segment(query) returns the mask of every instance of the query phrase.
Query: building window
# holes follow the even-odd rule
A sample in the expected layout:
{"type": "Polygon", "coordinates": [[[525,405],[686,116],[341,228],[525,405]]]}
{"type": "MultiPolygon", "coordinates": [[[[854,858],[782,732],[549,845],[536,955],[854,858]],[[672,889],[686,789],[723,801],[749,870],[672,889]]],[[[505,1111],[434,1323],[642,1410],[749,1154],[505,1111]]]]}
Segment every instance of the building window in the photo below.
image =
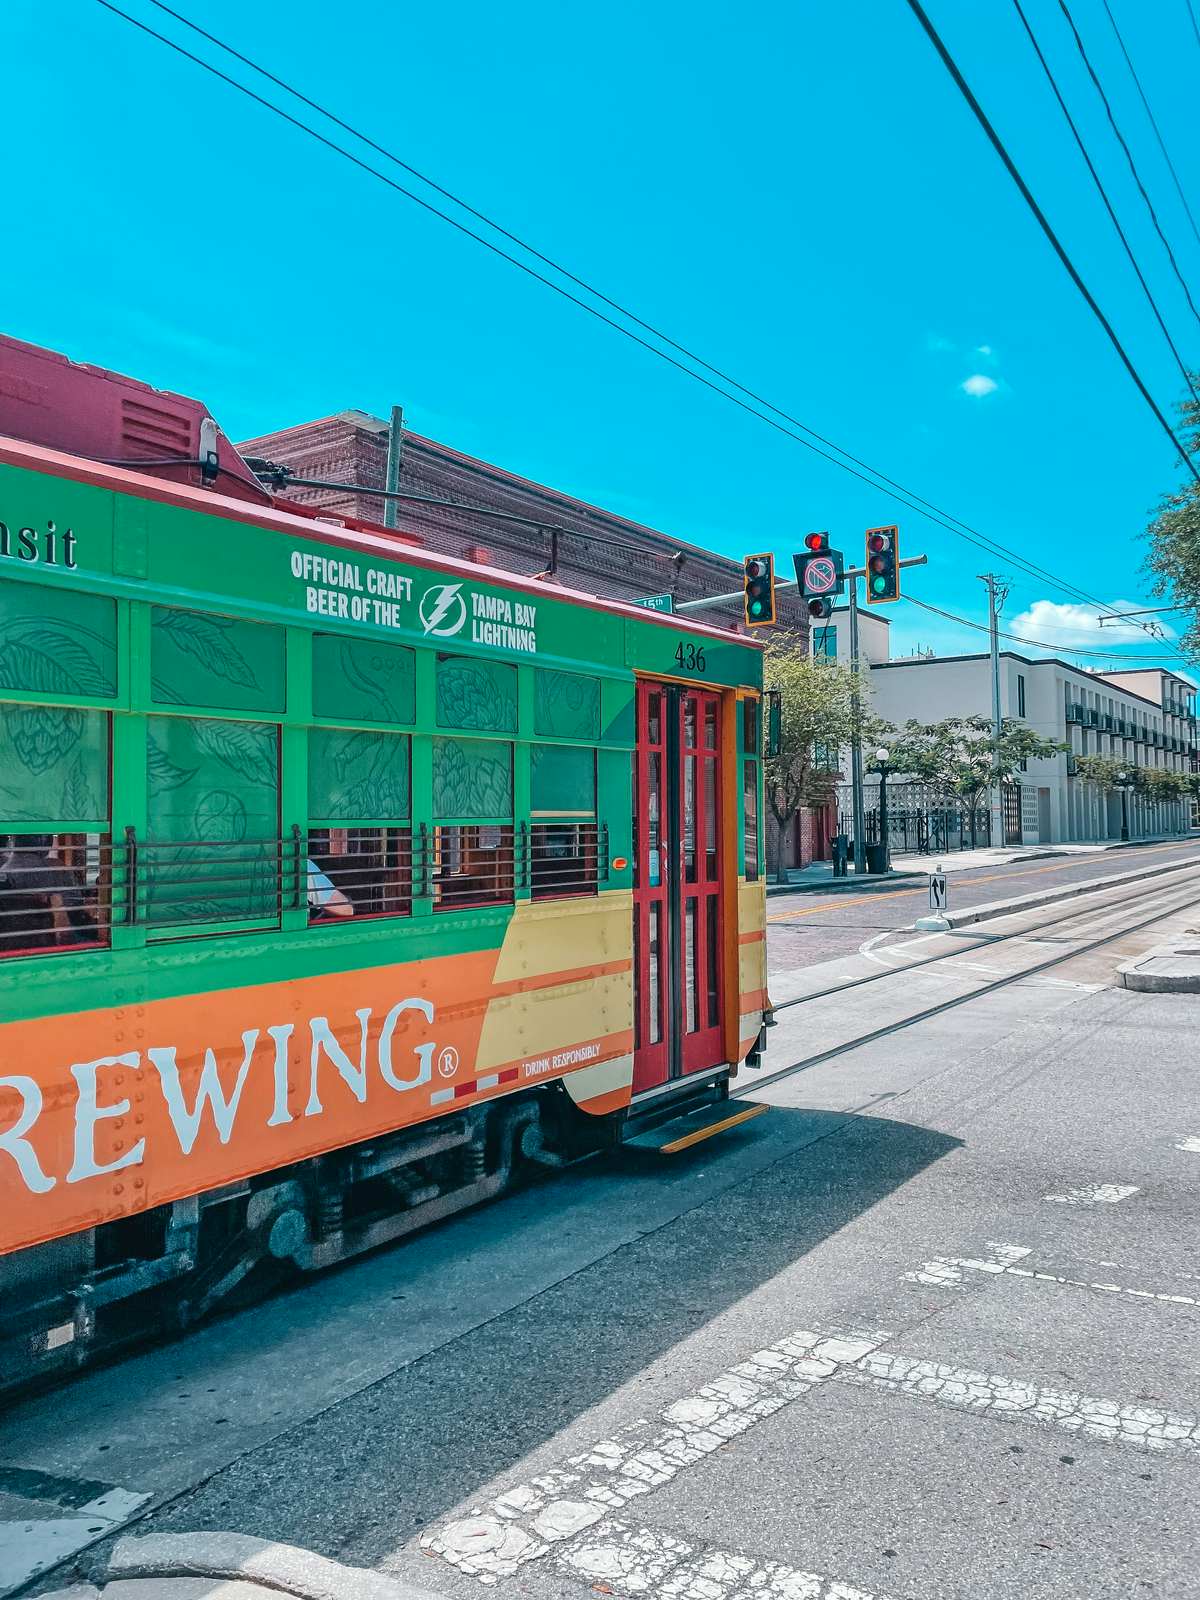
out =
{"type": "Polygon", "coordinates": [[[1026,717],[1026,697],[1025,678],[1023,674],[1017,674],[1018,708],[1018,716],[1022,718],[1026,717]]]}
{"type": "Polygon", "coordinates": [[[827,624],[813,630],[813,639],[812,652],[814,656],[833,658],[837,658],[837,626],[832,624],[827,624]]]}

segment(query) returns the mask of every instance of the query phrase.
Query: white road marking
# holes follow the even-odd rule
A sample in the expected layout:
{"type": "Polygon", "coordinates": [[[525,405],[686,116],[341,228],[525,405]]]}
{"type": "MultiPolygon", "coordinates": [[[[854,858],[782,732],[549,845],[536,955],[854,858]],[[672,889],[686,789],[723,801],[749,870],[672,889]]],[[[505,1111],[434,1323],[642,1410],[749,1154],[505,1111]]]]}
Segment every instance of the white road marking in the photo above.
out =
{"type": "Polygon", "coordinates": [[[56,1563],[85,1548],[121,1525],[152,1497],[148,1494],[113,1487],[95,1499],[65,1515],[43,1518],[32,1517],[0,1522],[0,1595],[23,1585],[56,1563]]]}
{"type": "Polygon", "coordinates": [[[1077,1206],[1089,1206],[1101,1203],[1116,1203],[1140,1191],[1137,1185],[1092,1184],[1069,1190],[1061,1194],[1051,1194],[1043,1197],[1046,1201],[1077,1206]]]}
{"type": "Polygon", "coordinates": [[[846,1583],[779,1563],[673,1538],[657,1528],[636,1528],[616,1519],[604,1519],[582,1544],[561,1553],[553,1563],[561,1570],[592,1585],[603,1585],[619,1596],[652,1594],[662,1600],[888,1600],[883,1594],[872,1594],[846,1583]]]}
{"type": "Polygon", "coordinates": [[[690,1396],[671,1403],[654,1422],[641,1418],[565,1464],[501,1494],[498,1498],[422,1538],[421,1545],[487,1585],[514,1575],[522,1566],[581,1536],[604,1516],[672,1481],[675,1477],[874,1350],[890,1336],[881,1331],[831,1334],[803,1329],[742,1361],[690,1396]]]}
{"type": "Polygon", "coordinates": [[[1200,1153],[1200,1136],[1189,1136],[1176,1146],[1177,1149],[1188,1152],[1195,1153],[1200,1153]]]}
{"type": "Polygon", "coordinates": [[[1155,1450],[1200,1454],[1200,1417],[1136,1405],[1122,1405],[1106,1398],[1040,1387],[1026,1381],[964,1369],[942,1363],[874,1351],[840,1374],[842,1382],[902,1393],[977,1413],[1052,1425],[1093,1438],[1155,1450]]]}
{"type": "Polygon", "coordinates": [[[965,1258],[938,1258],[925,1262],[920,1270],[904,1274],[906,1281],[939,1286],[962,1285],[964,1270],[996,1274],[1005,1272],[1012,1264],[1031,1254],[1028,1248],[996,1243],[988,1241],[989,1256],[983,1259],[965,1258]]]}
{"type": "MultiPolygon", "coordinates": [[[[935,1258],[924,1263],[919,1270],[904,1273],[904,1281],[939,1287],[961,1287],[964,1283],[964,1273],[968,1271],[1016,1277],[1166,1303],[1200,1306],[1200,1297],[1135,1288],[1105,1280],[1087,1279],[1042,1271],[1016,1264],[1032,1254],[1029,1248],[988,1242],[989,1256],[983,1259],[959,1258],[935,1258]]],[[[1196,1281],[1196,1275],[1182,1272],[1179,1277],[1190,1282],[1196,1281]]],[[[1097,1262],[1100,1266],[1120,1268],[1116,1262],[1097,1262]]]]}

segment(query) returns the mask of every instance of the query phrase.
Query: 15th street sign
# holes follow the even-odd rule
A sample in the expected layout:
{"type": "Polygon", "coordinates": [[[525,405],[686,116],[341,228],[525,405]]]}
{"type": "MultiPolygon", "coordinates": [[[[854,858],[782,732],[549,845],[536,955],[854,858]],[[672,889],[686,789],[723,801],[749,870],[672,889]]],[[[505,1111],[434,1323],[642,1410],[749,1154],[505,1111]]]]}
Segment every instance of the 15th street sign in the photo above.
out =
{"type": "Polygon", "coordinates": [[[631,599],[629,603],[660,612],[673,613],[674,609],[674,600],[670,594],[658,594],[649,596],[631,599]]]}

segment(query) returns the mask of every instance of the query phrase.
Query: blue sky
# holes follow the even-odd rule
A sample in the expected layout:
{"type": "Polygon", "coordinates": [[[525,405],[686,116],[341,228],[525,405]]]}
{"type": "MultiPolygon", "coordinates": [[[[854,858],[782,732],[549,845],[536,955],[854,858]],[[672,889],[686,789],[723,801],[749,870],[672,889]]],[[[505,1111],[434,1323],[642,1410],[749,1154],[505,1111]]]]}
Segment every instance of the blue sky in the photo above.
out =
{"type": "MultiPolygon", "coordinates": [[[[1163,438],[901,0],[799,0],[735,9],[706,0],[636,4],[403,7],[374,0],[333,8],[324,0],[178,0],[179,8],[791,413],[1001,543],[1112,603],[1149,604],[1140,529],[1178,472],[1163,438]]],[[[203,398],[235,439],[354,405],[383,414],[398,400],[415,430],[732,556],[771,546],[784,564],[810,528],[857,553],[864,526],[898,520],[905,553],[927,552],[930,566],[907,579],[910,594],[981,621],[986,565],[1013,573],[1005,625],[1062,646],[1113,647],[1113,659],[1164,650],[1140,633],[1094,635],[1094,609],[1058,611],[1067,597],[929,524],[691,382],[88,0],[6,0],[0,25],[5,72],[6,238],[0,257],[2,330],[203,398]]],[[[929,0],[929,10],[1164,409],[1178,399],[1179,378],[1008,3],[929,0]]],[[[1183,0],[1110,0],[1194,207],[1200,209],[1200,151],[1192,131],[1200,55],[1183,0]]],[[[1200,331],[1168,270],[1053,0],[1027,0],[1030,12],[1185,356],[1200,367],[1200,331]]],[[[1200,250],[1169,184],[1099,0],[1073,6],[1189,280],[1200,289],[1200,250]]],[[[896,651],[978,649],[981,637],[903,603],[890,609],[896,651]]],[[[145,0],[121,0],[129,12],[216,57],[145,0]]]]}

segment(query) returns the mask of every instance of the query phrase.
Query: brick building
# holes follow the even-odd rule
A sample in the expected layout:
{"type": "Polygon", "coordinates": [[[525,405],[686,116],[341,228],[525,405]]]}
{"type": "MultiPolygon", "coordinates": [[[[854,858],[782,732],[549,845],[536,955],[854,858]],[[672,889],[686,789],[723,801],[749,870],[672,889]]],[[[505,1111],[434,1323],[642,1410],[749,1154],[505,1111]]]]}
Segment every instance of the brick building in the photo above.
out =
{"type": "MultiPolygon", "coordinates": [[[[549,529],[557,525],[557,575],[564,584],[606,597],[625,599],[670,592],[678,602],[741,589],[741,561],[725,557],[518,476],[413,433],[404,434],[399,490],[449,504],[400,501],[398,527],[416,534],[432,549],[531,575],[548,570],[554,539],[549,529]],[[508,523],[490,511],[518,519],[508,523]]],[[[361,486],[357,491],[286,488],[284,495],[330,514],[383,521],[384,500],[363,491],[385,487],[389,425],[365,413],[353,410],[241,442],[240,453],[289,467],[297,476],[361,486]]],[[[741,625],[741,601],[696,613],[698,619],[724,626],[741,625]]],[[[807,626],[795,599],[780,593],[781,614],[794,626],[807,626]]]]}
{"type": "MultiPolygon", "coordinates": [[[[416,500],[399,502],[398,528],[419,536],[431,549],[530,575],[546,572],[556,552],[556,574],[563,583],[600,596],[627,599],[668,592],[679,602],[737,590],[736,602],[696,611],[697,619],[720,626],[742,627],[741,563],[591,505],[415,434],[404,434],[398,490],[443,504],[416,500]]],[[[383,521],[385,501],[363,491],[385,487],[389,424],[358,410],[350,410],[242,442],[238,448],[244,456],[269,460],[300,477],[356,486],[348,490],[288,487],[281,492],[328,515],[383,521]]],[[[803,812],[785,832],[783,865],[802,865],[812,857],[812,820],[803,812]]],[[[778,594],[779,620],[800,633],[801,648],[807,649],[808,617],[792,590],[778,594]]],[[[748,551],[762,547],[758,537],[749,537],[748,551]]]]}

